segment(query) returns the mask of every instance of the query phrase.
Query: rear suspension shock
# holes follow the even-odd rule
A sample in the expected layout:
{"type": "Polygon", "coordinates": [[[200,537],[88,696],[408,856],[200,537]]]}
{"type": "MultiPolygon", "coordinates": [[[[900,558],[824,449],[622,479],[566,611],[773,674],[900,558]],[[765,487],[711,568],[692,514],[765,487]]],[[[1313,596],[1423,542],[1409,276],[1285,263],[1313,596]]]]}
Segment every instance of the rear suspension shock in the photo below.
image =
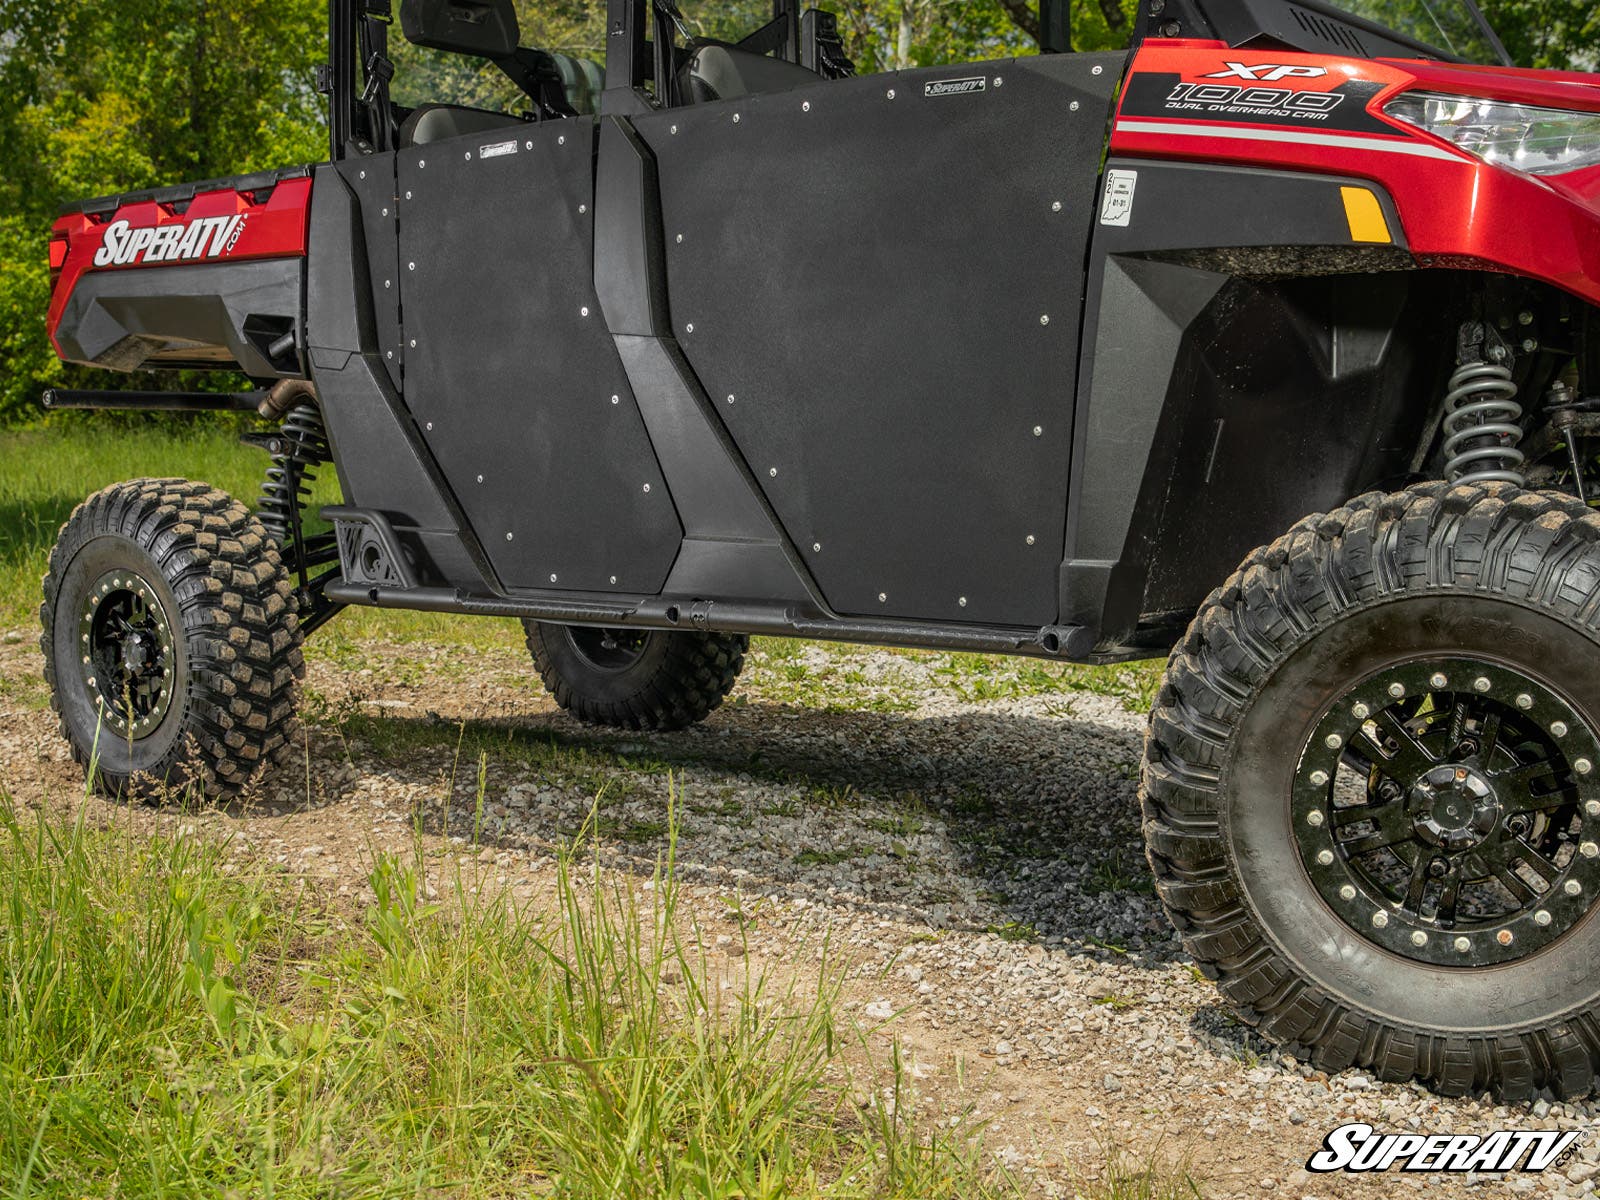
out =
{"type": "Polygon", "coordinates": [[[276,433],[247,435],[245,441],[266,450],[271,457],[256,512],[267,534],[277,543],[299,592],[302,629],[309,632],[338,610],[322,594],[331,574],[337,577],[337,570],[312,577],[313,569],[338,561],[336,537],[331,531],[307,536],[304,527],[305,511],[318,468],[332,460],[329,438],[314,392],[308,389],[287,398],[294,407],[280,408],[282,424],[276,433]]]}

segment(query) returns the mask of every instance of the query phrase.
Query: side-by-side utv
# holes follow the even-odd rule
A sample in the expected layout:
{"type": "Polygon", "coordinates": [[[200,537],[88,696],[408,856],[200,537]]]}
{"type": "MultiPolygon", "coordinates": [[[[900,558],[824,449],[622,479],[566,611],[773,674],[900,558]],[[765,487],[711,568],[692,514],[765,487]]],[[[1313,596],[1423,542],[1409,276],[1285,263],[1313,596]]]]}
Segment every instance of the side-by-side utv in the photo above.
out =
{"type": "MultiPolygon", "coordinates": [[[[1072,53],[858,76],[829,13],[777,0],[770,23],[735,36],[703,37],[671,0],[610,0],[602,66],[522,45],[512,0],[403,0],[331,0],[329,163],[75,204],[54,226],[49,330],[63,359],[115,369],[234,367],[258,390],[231,395],[52,393],[51,406],[259,408],[282,428],[250,437],[274,459],[256,511],[204,484],[150,478],[101,491],[66,523],[45,580],[42,650],[65,736],[106,790],[144,796],[181,784],[227,798],[286,750],[305,636],[347,604],[521,618],[544,683],[572,715],[597,724],[668,730],[705,718],[734,684],[751,633],[1109,662],[1172,653],[1150,726],[1142,792],[1150,858],[1161,897],[1193,955],[1251,1026],[1317,1065],[1423,1080],[1445,1092],[1586,1093],[1600,1067],[1600,537],[1600,77],[1513,69],[1472,0],[1149,0],[1130,53],[1072,53]],[[510,105],[404,91],[411,52],[430,55],[431,79],[498,79],[510,105]],[[310,479],[331,462],[344,503],[307,512],[310,479]]],[[[1047,0],[1040,17],[1048,50],[1064,52],[1065,5],[1047,0]]]]}

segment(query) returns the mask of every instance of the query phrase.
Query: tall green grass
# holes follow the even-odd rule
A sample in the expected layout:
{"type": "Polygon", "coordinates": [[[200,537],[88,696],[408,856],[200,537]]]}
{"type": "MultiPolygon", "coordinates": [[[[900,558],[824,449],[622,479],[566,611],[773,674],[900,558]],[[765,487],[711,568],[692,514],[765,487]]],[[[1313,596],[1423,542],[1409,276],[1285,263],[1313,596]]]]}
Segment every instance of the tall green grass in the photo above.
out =
{"type": "Polygon", "coordinates": [[[423,860],[380,857],[369,881],[375,900],[349,919],[309,892],[225,872],[219,852],[185,839],[171,841],[23,820],[6,804],[0,807],[0,1181],[6,1196],[240,1196],[985,1197],[1010,1188],[985,1172],[971,1136],[918,1130],[908,1096],[861,1110],[847,1100],[838,1020],[839,970],[826,966],[813,983],[783,982],[741,969],[724,988],[685,929],[669,861],[647,885],[605,883],[594,862],[570,852],[555,867],[555,903],[535,911],[477,892],[466,879],[424,881],[423,860]],[[441,903],[420,900],[434,881],[441,903]]]}

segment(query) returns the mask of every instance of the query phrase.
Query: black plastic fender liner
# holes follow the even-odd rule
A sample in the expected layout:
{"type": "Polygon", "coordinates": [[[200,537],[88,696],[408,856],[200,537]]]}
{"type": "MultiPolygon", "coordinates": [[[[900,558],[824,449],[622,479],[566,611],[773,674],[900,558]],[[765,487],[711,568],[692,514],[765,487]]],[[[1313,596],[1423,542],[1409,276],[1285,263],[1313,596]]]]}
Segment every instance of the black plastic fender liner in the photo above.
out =
{"type": "MultiPolygon", "coordinates": [[[[1277,473],[1298,495],[1291,507],[1332,507],[1354,492],[1331,493],[1357,474],[1345,443],[1332,463],[1320,453],[1304,458],[1302,440],[1270,434],[1272,412],[1285,408],[1286,396],[1261,385],[1261,374],[1240,371],[1261,354],[1242,325],[1232,331],[1236,341],[1197,359],[1191,341],[1199,320],[1243,301],[1255,280],[1266,290],[1296,278],[1393,277],[1375,288],[1370,334],[1325,349],[1323,357],[1343,358],[1344,382],[1334,389],[1342,404],[1370,400],[1395,314],[1394,289],[1403,289],[1414,265],[1393,199],[1371,181],[1279,171],[1111,158],[1106,165],[1092,246],[1074,441],[1067,541],[1061,583],[1063,620],[1101,627],[1106,650],[1132,635],[1153,602],[1190,611],[1228,572],[1218,561],[1235,562],[1254,545],[1270,540],[1302,515],[1260,491],[1257,467],[1287,453],[1313,472],[1310,492],[1302,475],[1277,473]],[[1146,584],[1165,514],[1198,503],[1208,506],[1215,546],[1199,547],[1193,527],[1175,532],[1178,542],[1158,547],[1169,562],[1166,596],[1146,598],[1146,584]],[[1348,187],[1374,196],[1390,236],[1389,243],[1358,242],[1343,195],[1348,187]],[[1219,409],[1202,429],[1181,438],[1192,409],[1223,395],[1249,407],[1248,422],[1219,409]],[[1131,212],[1104,203],[1112,182],[1132,193],[1131,212]],[[1218,519],[1215,505],[1226,494],[1226,522],[1218,519]]],[[[1358,490],[1378,477],[1348,485],[1358,490]]]]}

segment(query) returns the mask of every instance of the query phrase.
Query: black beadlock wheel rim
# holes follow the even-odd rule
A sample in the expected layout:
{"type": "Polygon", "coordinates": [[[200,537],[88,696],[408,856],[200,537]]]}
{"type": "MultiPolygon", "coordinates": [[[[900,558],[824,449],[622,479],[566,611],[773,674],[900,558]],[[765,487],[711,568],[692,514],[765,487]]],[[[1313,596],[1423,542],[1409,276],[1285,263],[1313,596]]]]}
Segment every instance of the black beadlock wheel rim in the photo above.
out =
{"type": "Polygon", "coordinates": [[[124,569],[103,573],[89,589],[80,612],[78,648],[80,674],[105,729],[123,740],[139,741],[155,733],[170,709],[175,688],[174,671],[176,659],[173,626],[155,589],[138,574],[124,569]]]}
{"type": "Polygon", "coordinates": [[[1553,688],[1509,666],[1471,657],[1434,657],[1385,668],[1351,689],[1321,717],[1301,754],[1290,803],[1302,865],[1323,901],[1353,932],[1397,955],[1429,964],[1473,967],[1517,961],[1548,946],[1579,923],[1600,891],[1600,741],[1579,712],[1553,688]]]}
{"type": "Polygon", "coordinates": [[[571,626],[567,628],[567,635],[575,650],[591,666],[604,672],[619,672],[627,670],[639,662],[645,651],[649,634],[642,631],[571,626]]]}

